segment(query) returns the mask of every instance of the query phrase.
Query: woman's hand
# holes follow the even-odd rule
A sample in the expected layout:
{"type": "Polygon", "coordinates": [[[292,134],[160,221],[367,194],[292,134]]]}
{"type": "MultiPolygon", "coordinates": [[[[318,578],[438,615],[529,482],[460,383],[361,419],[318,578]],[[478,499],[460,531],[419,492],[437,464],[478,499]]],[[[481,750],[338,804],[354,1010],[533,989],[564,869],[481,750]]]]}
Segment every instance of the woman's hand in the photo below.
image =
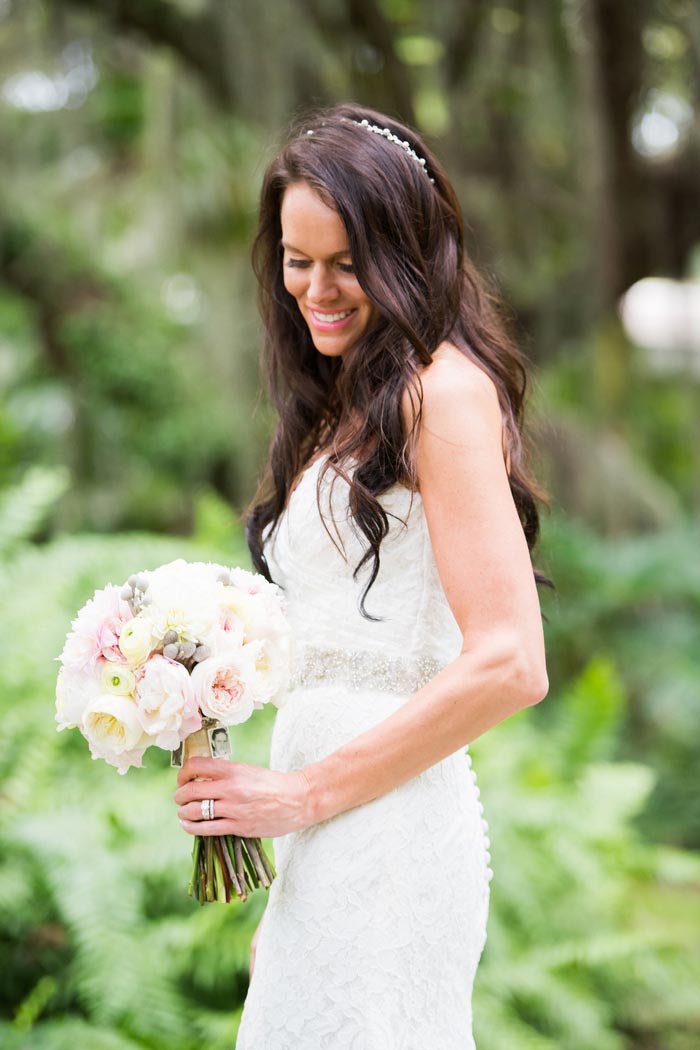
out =
{"type": "Polygon", "coordinates": [[[315,823],[312,812],[311,785],[303,770],[286,773],[248,764],[204,757],[188,759],[178,774],[178,787],[174,796],[182,826],[189,834],[205,836],[230,834],[248,838],[281,836],[304,828],[315,823]],[[205,799],[214,799],[214,820],[203,819],[201,802],[205,799]]]}

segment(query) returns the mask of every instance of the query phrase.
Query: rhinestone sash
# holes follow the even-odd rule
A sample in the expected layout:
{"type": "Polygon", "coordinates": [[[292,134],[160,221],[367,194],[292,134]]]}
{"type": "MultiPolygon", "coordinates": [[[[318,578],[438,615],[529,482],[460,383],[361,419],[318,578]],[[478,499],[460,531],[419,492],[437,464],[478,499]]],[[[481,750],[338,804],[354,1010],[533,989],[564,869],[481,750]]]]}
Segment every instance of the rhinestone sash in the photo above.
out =
{"type": "Polygon", "coordinates": [[[296,655],[289,689],[314,686],[334,681],[340,681],[354,689],[371,689],[397,693],[411,693],[422,687],[443,668],[434,657],[420,656],[414,660],[392,657],[378,651],[305,645],[296,655]]]}

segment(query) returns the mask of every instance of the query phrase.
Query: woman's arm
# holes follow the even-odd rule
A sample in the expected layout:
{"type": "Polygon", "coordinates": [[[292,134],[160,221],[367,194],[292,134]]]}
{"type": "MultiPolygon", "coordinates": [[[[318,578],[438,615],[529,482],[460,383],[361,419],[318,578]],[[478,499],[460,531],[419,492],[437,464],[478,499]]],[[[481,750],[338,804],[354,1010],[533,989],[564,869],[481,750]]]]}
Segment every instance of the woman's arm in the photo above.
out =
{"type": "MultiPolygon", "coordinates": [[[[302,769],[309,784],[309,823],[315,823],[384,794],[459,749],[517,711],[546,697],[548,686],[540,609],[529,551],[510,489],[502,449],[502,418],[495,385],[472,361],[452,357],[434,361],[423,374],[423,416],[417,446],[417,473],[434,555],[445,594],[464,638],[460,655],[389,717],[318,762],[302,769]]],[[[410,426],[410,403],[404,398],[404,414],[410,426]]]]}

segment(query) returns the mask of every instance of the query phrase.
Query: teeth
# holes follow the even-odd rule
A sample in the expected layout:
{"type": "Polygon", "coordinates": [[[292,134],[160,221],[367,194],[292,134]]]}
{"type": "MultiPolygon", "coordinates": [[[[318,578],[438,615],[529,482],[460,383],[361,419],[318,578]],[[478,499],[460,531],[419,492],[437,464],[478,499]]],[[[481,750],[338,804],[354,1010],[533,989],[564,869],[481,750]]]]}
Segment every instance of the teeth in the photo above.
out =
{"type": "Polygon", "coordinates": [[[324,314],[313,311],[315,317],[322,322],[329,323],[337,321],[346,317],[354,311],[351,310],[347,310],[343,312],[330,314],[324,314]]]}

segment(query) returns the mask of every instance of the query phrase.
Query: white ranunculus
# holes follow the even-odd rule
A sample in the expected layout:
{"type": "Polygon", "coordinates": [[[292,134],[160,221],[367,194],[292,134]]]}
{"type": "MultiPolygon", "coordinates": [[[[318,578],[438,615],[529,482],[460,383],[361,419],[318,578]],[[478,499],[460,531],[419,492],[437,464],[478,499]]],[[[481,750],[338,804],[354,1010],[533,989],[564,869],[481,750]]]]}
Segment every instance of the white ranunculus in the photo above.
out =
{"type": "Polygon", "coordinates": [[[77,670],[72,667],[62,666],[58,673],[56,687],[56,712],[55,717],[59,731],[68,728],[73,728],[81,726],[84,713],[89,704],[99,696],[101,691],[99,680],[95,674],[77,670]]]}
{"type": "Polygon", "coordinates": [[[102,694],[91,702],[84,714],[81,729],[88,742],[93,759],[102,758],[117,768],[120,773],[125,773],[131,765],[141,766],[143,753],[152,742],[152,738],[145,733],[141,724],[135,702],[131,699],[111,694],[102,694]]]}
{"type": "Polygon", "coordinates": [[[201,728],[201,721],[190,675],[181,663],[156,654],[146,664],[137,684],[136,701],[141,725],[158,747],[173,751],[191,733],[201,728]]]}
{"type": "Polygon", "coordinates": [[[108,661],[103,665],[100,677],[100,684],[102,693],[113,693],[117,695],[126,696],[133,694],[136,682],[135,674],[127,666],[108,661]]]}
{"type": "Polygon", "coordinates": [[[131,667],[136,667],[144,663],[157,643],[154,637],[153,627],[150,618],[141,613],[126,623],[124,625],[119,636],[119,647],[131,667]]]}
{"type": "Polygon", "coordinates": [[[255,708],[255,666],[249,655],[240,650],[208,658],[195,666],[191,678],[194,695],[200,709],[204,715],[217,719],[226,725],[240,724],[248,719],[255,708]]]}

